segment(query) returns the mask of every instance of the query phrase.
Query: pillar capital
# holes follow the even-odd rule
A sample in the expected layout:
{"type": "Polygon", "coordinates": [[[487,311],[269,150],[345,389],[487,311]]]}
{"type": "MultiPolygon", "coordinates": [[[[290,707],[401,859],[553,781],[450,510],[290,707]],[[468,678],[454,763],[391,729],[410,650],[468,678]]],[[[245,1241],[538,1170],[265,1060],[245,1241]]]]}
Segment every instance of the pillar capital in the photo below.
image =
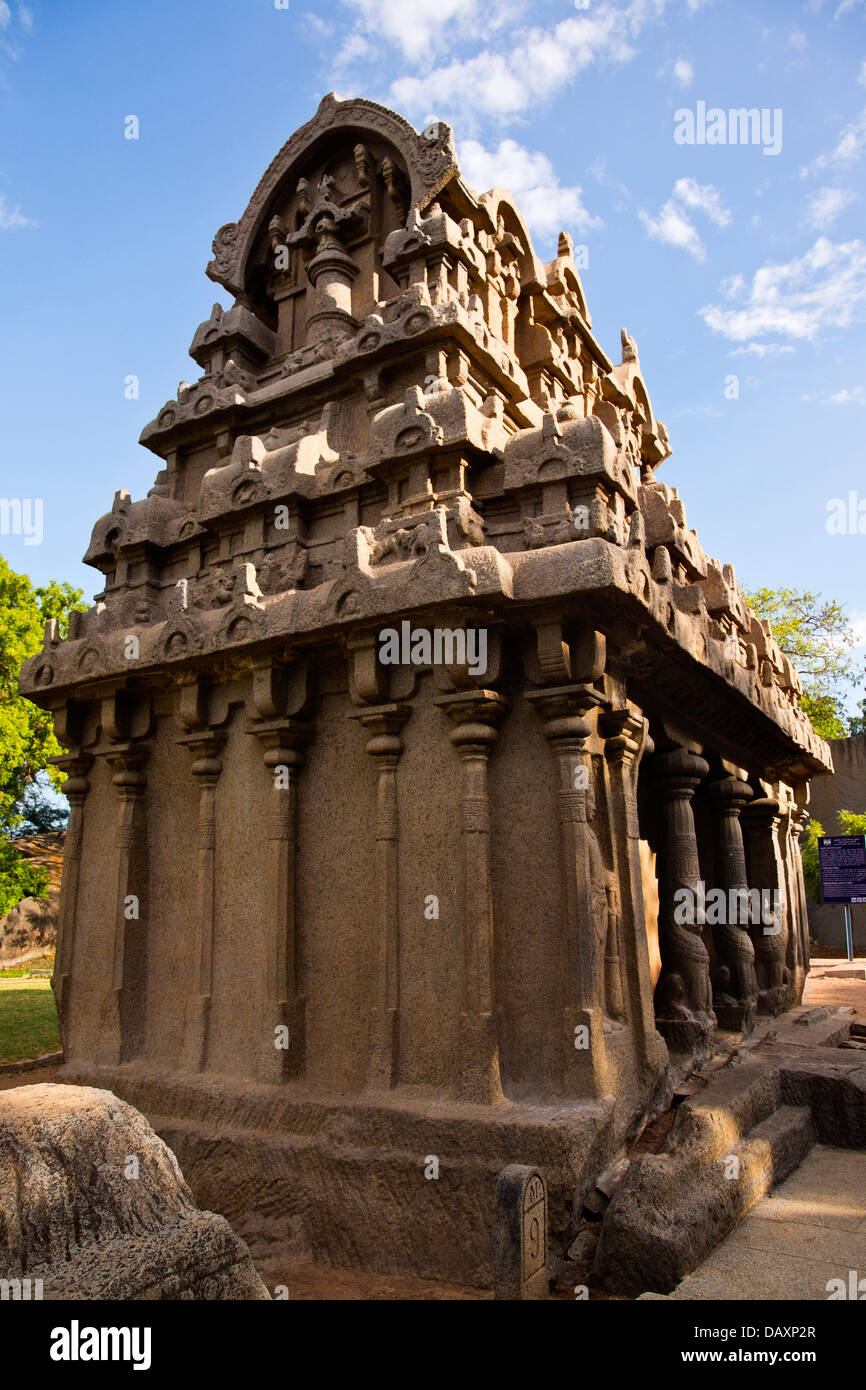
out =
{"type": "Polygon", "coordinates": [[[653,771],[658,781],[662,795],[671,797],[684,796],[690,800],[697,787],[709,773],[709,763],[701,756],[684,747],[680,747],[672,750],[658,753],[654,756],[653,771]]]}
{"type": "Polygon", "coordinates": [[[743,817],[751,826],[771,829],[778,826],[781,815],[781,809],[779,801],[770,797],[756,797],[748,802],[743,811],[743,817]]]}
{"type": "Polygon", "coordinates": [[[621,764],[628,769],[634,767],[645,754],[652,751],[652,742],[649,738],[647,719],[637,710],[627,706],[621,709],[604,711],[599,716],[599,732],[604,740],[604,754],[608,762],[614,766],[621,764]]]}
{"type": "Polygon", "coordinates": [[[360,723],[362,727],[371,734],[364,750],[380,765],[395,765],[403,750],[403,744],[399,734],[411,715],[411,706],[405,704],[389,703],[363,710],[348,716],[360,723]]]}
{"type": "Polygon", "coordinates": [[[727,775],[708,784],[706,790],[709,797],[716,803],[723,814],[732,814],[739,815],[741,810],[752,800],[752,789],[746,781],[738,777],[727,775]]]}
{"type": "Polygon", "coordinates": [[[436,698],[434,702],[449,718],[454,726],[448,736],[462,759],[487,758],[498,736],[497,724],[507,711],[508,701],[495,691],[483,690],[465,691],[436,698]]]}
{"type": "Polygon", "coordinates": [[[199,730],[176,740],[178,745],[186,747],[192,758],[191,769],[193,775],[205,781],[216,781],[222,769],[221,753],[227,737],[223,731],[199,730]]]}
{"type": "Polygon", "coordinates": [[[87,775],[94,761],[93,754],[71,753],[53,757],[48,761],[64,773],[65,777],[61,790],[71,804],[81,803],[90,789],[90,783],[87,775]]]}
{"type": "Polygon", "coordinates": [[[306,746],[313,736],[314,728],[309,722],[294,718],[287,717],[253,724],[246,730],[247,734],[258,738],[262,746],[264,764],[268,769],[284,764],[290,767],[303,765],[306,746]]]}
{"type": "Polygon", "coordinates": [[[132,741],[115,743],[99,750],[113,770],[112,783],[123,793],[135,794],[137,790],[142,790],[146,784],[145,766],[150,754],[149,745],[132,741]]]}

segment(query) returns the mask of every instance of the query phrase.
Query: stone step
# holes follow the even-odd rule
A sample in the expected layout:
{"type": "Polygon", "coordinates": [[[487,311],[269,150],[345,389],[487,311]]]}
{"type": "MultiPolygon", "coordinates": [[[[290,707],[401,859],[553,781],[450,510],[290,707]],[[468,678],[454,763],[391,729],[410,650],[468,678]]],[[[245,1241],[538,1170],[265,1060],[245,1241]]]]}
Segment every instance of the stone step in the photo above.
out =
{"type": "Polygon", "coordinates": [[[784,1056],[781,1049],[773,1048],[775,1064],[779,1067],[782,1098],[787,1104],[810,1107],[818,1139],[822,1143],[841,1147],[866,1149],[866,1054],[843,1047],[824,1047],[805,1052],[792,1052],[784,1056]]]}
{"type": "MultiPolygon", "coordinates": [[[[668,1293],[710,1253],[756,1203],[797,1167],[816,1140],[809,1108],[783,1105],[761,1118],[724,1153],[718,1153],[720,1135],[734,1131],[733,1121],[703,1126],[702,1135],[713,1149],[699,1153],[697,1126],[688,1127],[691,1142],[657,1155],[645,1155],[635,1160],[606,1212],[593,1270],[593,1282],[610,1291],[634,1295],[648,1291],[668,1293]]],[[[702,1121],[707,1119],[708,1102],[704,1103],[702,1121]]],[[[739,1107],[741,1116],[746,1110],[745,1101],[739,1107]]]]}
{"type": "Polygon", "coordinates": [[[779,1067],[772,1061],[750,1057],[715,1071],[707,1085],[680,1105],[666,1145],[666,1152],[698,1167],[727,1154],[742,1136],[773,1113],[781,1102],[779,1067]]]}

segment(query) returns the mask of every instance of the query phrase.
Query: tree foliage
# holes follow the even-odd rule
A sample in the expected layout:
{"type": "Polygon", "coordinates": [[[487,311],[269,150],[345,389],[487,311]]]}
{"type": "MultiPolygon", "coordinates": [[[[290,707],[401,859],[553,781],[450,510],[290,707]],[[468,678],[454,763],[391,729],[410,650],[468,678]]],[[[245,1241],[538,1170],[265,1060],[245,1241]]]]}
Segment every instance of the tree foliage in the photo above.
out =
{"type": "Polygon", "coordinates": [[[55,786],[62,779],[56,769],[48,768],[48,759],[62,752],[53,732],[51,715],[18,695],[18,676],[23,662],[42,647],[45,622],[56,618],[61,636],[67,636],[70,610],[83,608],[82,591],[53,580],[43,587],[34,587],[26,575],[15,573],[0,556],[0,915],[4,915],[22,896],[39,896],[47,884],[46,872],[22,859],[8,838],[22,822],[22,807],[37,774],[44,770],[55,786]]]}
{"type": "Polygon", "coordinates": [[[769,622],[778,645],[798,669],[803,689],[803,706],[816,732],[824,738],[839,738],[861,730],[860,725],[866,723],[866,697],[861,704],[861,715],[847,716],[844,695],[858,677],[849,654],[856,640],[843,605],[807,590],[758,588],[744,591],[744,597],[759,618],[769,622]]]}

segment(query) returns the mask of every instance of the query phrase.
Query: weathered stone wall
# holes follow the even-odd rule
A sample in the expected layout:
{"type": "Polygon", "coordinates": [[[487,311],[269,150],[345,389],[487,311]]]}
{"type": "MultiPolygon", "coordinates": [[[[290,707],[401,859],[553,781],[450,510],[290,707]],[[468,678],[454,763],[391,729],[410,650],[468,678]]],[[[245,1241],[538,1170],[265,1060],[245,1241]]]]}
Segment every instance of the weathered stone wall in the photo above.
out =
{"type": "MultiPolygon", "coordinates": [[[[809,814],[822,824],[826,835],[840,834],[836,815],[841,809],[861,814],[866,813],[866,733],[845,738],[829,740],[832,752],[834,769],[833,775],[817,777],[812,781],[809,814]]],[[[808,901],[809,920],[812,936],[816,942],[837,948],[846,946],[842,906],[825,906],[808,901]]],[[[851,916],[855,954],[866,955],[866,905],[852,905],[851,916]]]]}

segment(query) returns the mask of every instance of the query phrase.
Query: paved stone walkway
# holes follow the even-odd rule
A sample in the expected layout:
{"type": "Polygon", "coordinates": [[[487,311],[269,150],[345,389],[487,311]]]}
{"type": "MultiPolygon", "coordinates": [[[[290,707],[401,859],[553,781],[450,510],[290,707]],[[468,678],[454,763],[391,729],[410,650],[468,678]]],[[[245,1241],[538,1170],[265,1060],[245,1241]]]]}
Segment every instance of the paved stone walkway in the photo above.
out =
{"type": "Polygon", "coordinates": [[[803,1003],[808,1006],[827,1005],[853,1007],[860,1022],[866,1023],[866,959],[859,957],[850,965],[844,960],[813,957],[804,992],[803,1003]],[[846,978],[849,972],[860,974],[860,978],[846,978]]]}
{"type": "Polygon", "coordinates": [[[828,1281],[841,1278],[850,1298],[851,1271],[856,1271],[854,1282],[864,1280],[859,1296],[866,1300],[866,1152],[816,1145],[801,1166],[769,1196],[765,1197],[694,1273],[687,1277],[668,1298],[678,1300],[745,1300],[790,1301],[828,1300],[828,1281]]]}

